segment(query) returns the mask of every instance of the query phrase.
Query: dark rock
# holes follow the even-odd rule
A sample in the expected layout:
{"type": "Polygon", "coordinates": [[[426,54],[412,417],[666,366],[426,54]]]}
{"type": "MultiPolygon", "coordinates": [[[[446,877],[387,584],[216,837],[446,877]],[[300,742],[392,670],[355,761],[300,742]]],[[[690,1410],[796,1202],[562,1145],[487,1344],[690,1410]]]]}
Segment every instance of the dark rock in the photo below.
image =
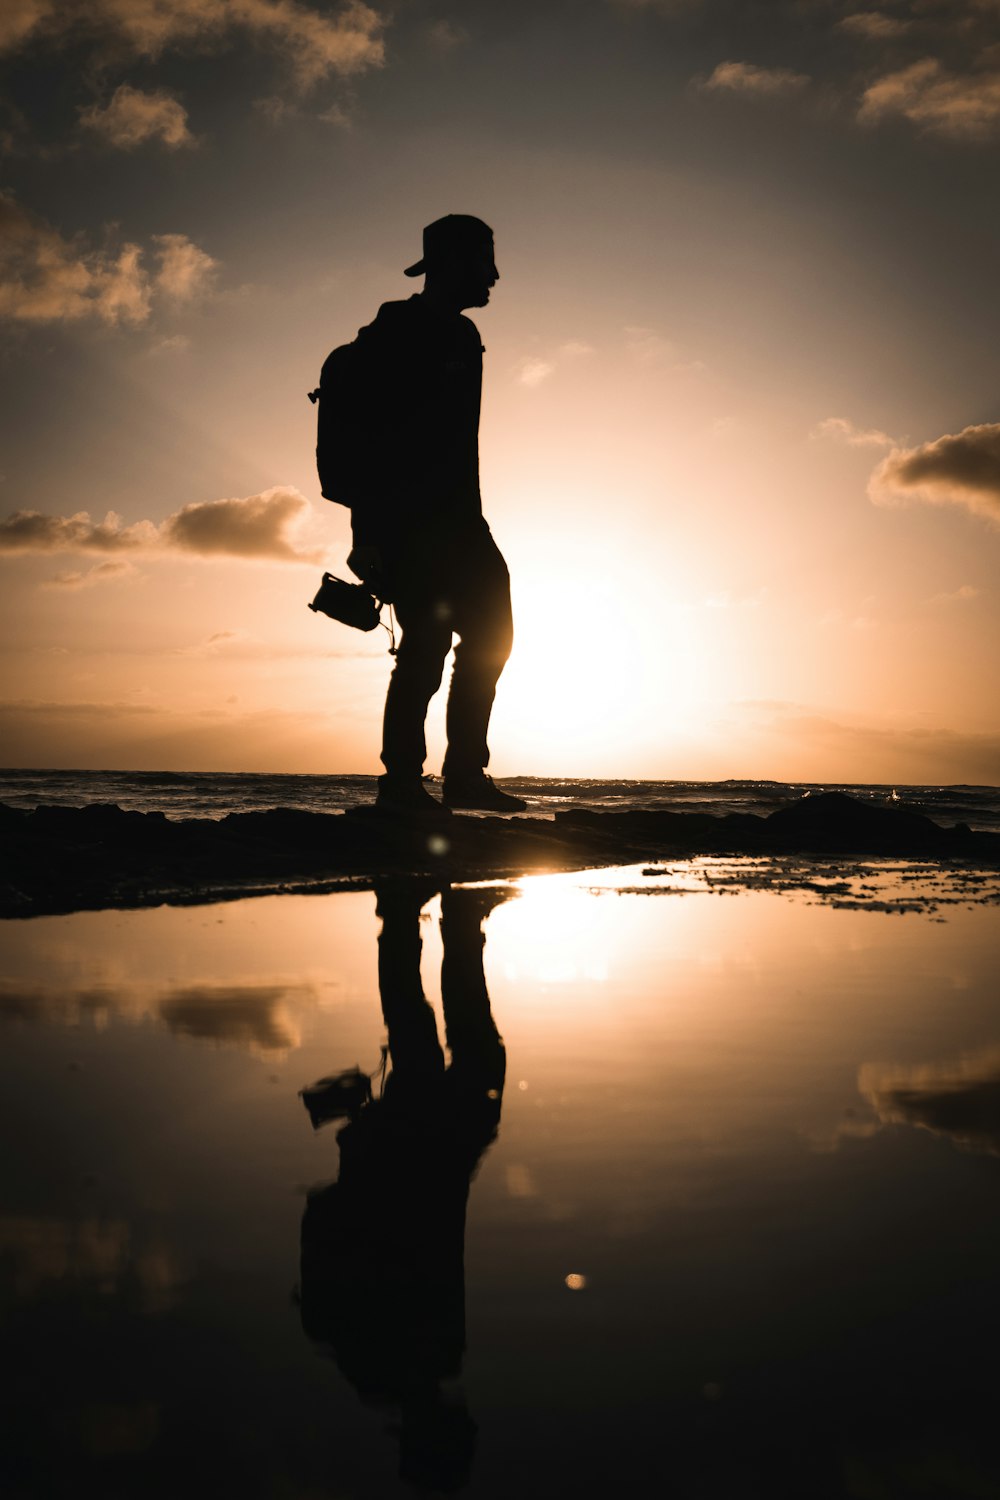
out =
{"type": "Polygon", "coordinates": [[[595,867],[710,854],[779,854],[889,856],[972,860],[981,866],[1000,866],[1000,835],[943,828],[918,813],[864,802],[838,792],[809,796],[770,815],[679,813],[654,809],[623,812],[566,810],[553,818],[441,815],[389,816],[373,807],[336,815],[279,809],[173,822],[160,813],[126,812],[114,805],[40,807],[29,813],[0,804],[0,916],[16,916],[79,909],[203,901],[276,890],[315,888],[319,883],[371,881],[393,875],[427,874],[447,881],[508,876],[528,871],[595,867]]]}

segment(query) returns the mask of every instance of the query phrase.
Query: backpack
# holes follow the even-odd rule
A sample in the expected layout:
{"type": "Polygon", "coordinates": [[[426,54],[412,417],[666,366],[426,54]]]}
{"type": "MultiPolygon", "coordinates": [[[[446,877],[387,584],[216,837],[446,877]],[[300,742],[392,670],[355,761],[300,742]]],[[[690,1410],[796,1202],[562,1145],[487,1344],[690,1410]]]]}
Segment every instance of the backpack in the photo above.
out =
{"type": "Polygon", "coordinates": [[[358,386],[360,373],[356,340],[333,349],[323,364],[318,388],[308,393],[309,400],[318,406],[316,454],[321,493],[329,501],[349,507],[353,504],[356,474],[363,444],[360,428],[361,402],[358,386]]]}

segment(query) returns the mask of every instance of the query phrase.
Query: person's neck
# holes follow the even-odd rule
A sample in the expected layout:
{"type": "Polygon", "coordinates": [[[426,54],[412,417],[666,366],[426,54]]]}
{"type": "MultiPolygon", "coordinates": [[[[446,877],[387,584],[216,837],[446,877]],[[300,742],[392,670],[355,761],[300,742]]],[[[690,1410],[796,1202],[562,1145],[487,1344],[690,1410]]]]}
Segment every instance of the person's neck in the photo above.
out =
{"type": "Polygon", "coordinates": [[[421,296],[428,308],[442,315],[453,316],[459,316],[463,310],[458,298],[445,286],[428,280],[422,292],[421,296]]]}

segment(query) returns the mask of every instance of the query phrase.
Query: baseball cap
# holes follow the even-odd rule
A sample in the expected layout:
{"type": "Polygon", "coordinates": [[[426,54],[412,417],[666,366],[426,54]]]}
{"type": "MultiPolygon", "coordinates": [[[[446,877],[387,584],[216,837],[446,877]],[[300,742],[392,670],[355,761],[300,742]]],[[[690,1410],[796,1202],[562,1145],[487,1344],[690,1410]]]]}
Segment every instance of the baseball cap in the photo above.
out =
{"type": "Polygon", "coordinates": [[[492,252],[493,246],[493,231],[485,222],[473,216],[457,214],[449,214],[425,227],[423,231],[423,254],[421,259],[404,270],[404,276],[413,277],[427,273],[428,265],[446,258],[487,248],[492,252]]]}

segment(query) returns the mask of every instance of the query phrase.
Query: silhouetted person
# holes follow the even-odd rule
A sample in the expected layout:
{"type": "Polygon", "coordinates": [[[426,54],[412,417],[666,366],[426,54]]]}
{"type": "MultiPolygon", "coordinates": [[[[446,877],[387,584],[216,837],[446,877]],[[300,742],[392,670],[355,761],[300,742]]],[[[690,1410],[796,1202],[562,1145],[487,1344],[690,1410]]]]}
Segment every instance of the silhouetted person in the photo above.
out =
{"type": "Polygon", "coordinates": [[[442,895],[442,994],[450,1066],[446,1061],[420,979],[420,909],[432,892],[426,881],[385,883],[377,892],[377,911],[383,921],[379,941],[379,984],[391,1069],[379,1099],[372,1099],[368,1080],[356,1071],[303,1091],[314,1125],[348,1112],[351,1120],[339,1131],[340,1171],[336,1184],[310,1193],[302,1224],[301,1315],[306,1335],[325,1345],[366,1403],[400,1409],[400,1474],[416,1486],[453,1492],[468,1480],[477,1430],[461,1399],[444,1394],[440,1383],[459,1374],[465,1346],[464,1231],[470,1180],[499,1125],[506,1053],[491,1013],[483,970],[483,920],[507,890],[446,890],[442,895]]]}
{"type": "Polygon", "coordinates": [[[423,257],[403,274],[426,277],[424,290],[404,301],[383,303],[374,321],[360,331],[356,345],[369,459],[353,484],[351,569],[381,598],[393,602],[402,634],[385,706],[378,805],[407,812],[439,809],[421,782],[426,754],[424,726],[429,701],[440,685],[444,662],[456,633],[459,637],[447,707],[443,798],[447,807],[523,811],[526,803],[499,790],[484,771],[489,762],[487,734],[497,681],[511,651],[512,631],[509,574],[481,511],[478,447],[483,347],[478,329],[462,310],[486,305],[498,279],[492,230],[478,218],[449,214],[423,230],[423,257]]]}

